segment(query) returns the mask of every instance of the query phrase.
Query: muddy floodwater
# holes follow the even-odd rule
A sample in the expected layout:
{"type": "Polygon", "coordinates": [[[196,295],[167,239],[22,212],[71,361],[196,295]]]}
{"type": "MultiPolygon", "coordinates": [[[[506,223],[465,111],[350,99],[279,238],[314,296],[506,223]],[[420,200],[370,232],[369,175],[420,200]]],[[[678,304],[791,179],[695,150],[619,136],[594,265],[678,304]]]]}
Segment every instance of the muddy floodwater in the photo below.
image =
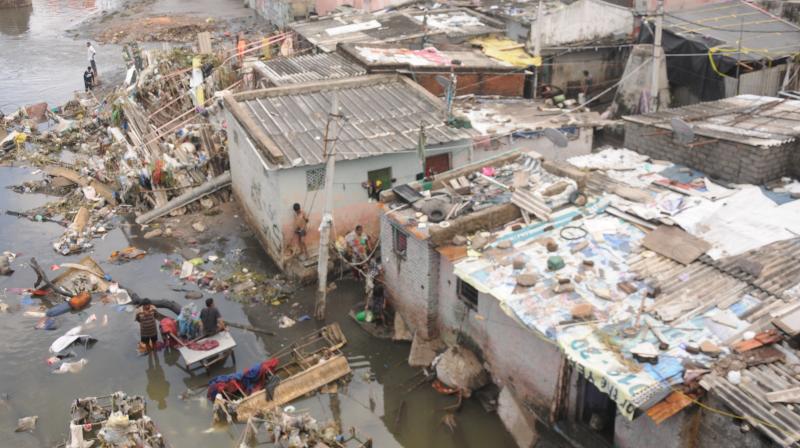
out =
{"type": "MultiPolygon", "coordinates": [[[[0,218],[0,250],[19,252],[13,276],[0,278],[2,301],[10,306],[10,312],[0,314],[0,364],[0,434],[4,441],[0,446],[28,447],[53,446],[65,437],[70,401],[77,397],[105,395],[121,389],[148,398],[148,412],[174,447],[230,447],[240,432],[241,425],[218,430],[210,427],[211,409],[202,386],[210,379],[202,370],[192,376],[179,368],[177,353],[159,353],[155,362],[137,354],[138,327],[131,311],[96,302],[85,311],[59,316],[59,329],[49,331],[33,329],[38,318],[25,316],[25,311],[36,309],[38,302],[32,302],[14,288],[31,288],[36,276],[25,264],[32,255],[45,267],[81,259],[84,255],[61,257],[49,245],[63,230],[55,223],[34,223],[3,214],[0,218]],[[76,346],[72,351],[89,362],[81,373],[55,375],[46,363],[49,345],[60,335],[93,315],[98,318],[87,332],[99,340],[91,347],[76,346]],[[18,417],[39,415],[39,426],[33,434],[13,432],[18,417]],[[101,325],[107,315],[108,325],[101,325]]],[[[308,409],[320,421],[337,420],[343,428],[357,427],[360,434],[374,438],[377,447],[466,447],[513,446],[513,442],[495,414],[487,414],[476,400],[467,400],[457,416],[458,426],[452,431],[440,423],[443,408],[454,403],[454,397],[440,396],[427,385],[413,388],[420,378],[406,363],[410,344],[375,340],[348,318],[347,310],[361,299],[361,286],[344,278],[330,297],[328,321],[339,321],[348,340],[344,349],[353,369],[352,380],[335,395],[321,394],[292,403],[298,409],[308,409]]],[[[162,269],[163,259],[180,257],[177,253],[222,256],[213,269],[224,270],[244,266],[267,273],[274,271],[249,230],[233,215],[222,232],[227,238],[200,238],[192,247],[153,243],[140,237],[140,229],[123,221],[102,240],[96,240],[92,255],[114,280],[145,297],[172,299],[186,304],[184,289],[195,290],[195,285],[183,285],[170,269],[162,269]],[[146,258],[117,266],[106,261],[111,251],[133,245],[148,251],[146,258]]],[[[273,330],[278,336],[258,336],[232,328],[237,343],[236,356],[238,370],[263,360],[288,342],[323,324],[312,321],[299,322],[289,329],[276,328],[279,316],[312,314],[313,289],[305,289],[280,306],[265,304],[242,304],[219,294],[213,294],[225,319],[273,330]]],[[[39,177],[32,168],[0,168],[0,210],[19,210],[41,205],[51,198],[41,195],[14,193],[4,187],[39,177]]],[[[224,368],[213,369],[214,374],[233,373],[230,359],[224,368]]]]}
{"type": "MultiPolygon", "coordinates": [[[[33,0],[32,7],[0,9],[0,110],[9,114],[21,106],[42,101],[57,105],[71,99],[74,91],[83,89],[82,75],[87,66],[87,58],[85,40],[76,40],[65,34],[65,30],[77,25],[87,18],[101,14],[118,6],[120,0],[33,0]]],[[[120,47],[115,45],[99,45],[95,43],[97,54],[96,60],[101,78],[108,72],[119,72],[123,65],[120,47]]]]}
{"type": "MultiPolygon", "coordinates": [[[[0,167],[0,250],[18,253],[12,277],[0,277],[0,300],[10,308],[0,318],[0,447],[52,447],[65,440],[71,400],[79,397],[107,395],[119,390],[147,397],[148,412],[173,447],[231,447],[242,427],[210,428],[211,409],[203,387],[210,379],[203,371],[192,376],[179,368],[177,352],[159,352],[155,361],[136,352],[139,330],[131,310],[95,302],[84,311],[59,316],[57,329],[50,331],[33,329],[38,319],[25,313],[39,310],[40,303],[20,292],[33,286],[36,274],[26,265],[32,256],[52,275],[57,275],[59,263],[80,261],[86,254],[64,257],[55,253],[51,245],[64,230],[59,224],[19,219],[5,214],[5,210],[26,211],[54,199],[43,195],[14,193],[6,187],[42,177],[34,167],[0,167]],[[75,356],[89,360],[81,373],[55,375],[47,362],[49,345],[59,336],[93,316],[97,318],[87,332],[99,341],[91,347],[75,346],[75,356]],[[37,414],[39,424],[33,433],[14,433],[17,418],[37,414]]],[[[376,447],[514,447],[514,442],[495,414],[486,412],[475,399],[466,401],[456,417],[457,426],[452,430],[441,423],[443,408],[453,404],[456,398],[438,395],[428,384],[417,388],[419,370],[407,367],[409,344],[373,339],[347,316],[347,311],[362,298],[361,285],[349,279],[337,279],[337,289],[329,296],[328,321],[339,321],[348,340],[344,349],[353,369],[352,380],[335,394],[318,394],[292,403],[299,410],[308,410],[320,421],[336,420],[345,431],[354,426],[360,435],[373,438],[376,447]]],[[[82,89],[82,73],[86,64],[85,39],[76,40],[64,31],[119,5],[117,1],[69,0],[34,0],[32,8],[0,10],[0,110],[8,113],[23,105],[46,101],[53,107],[71,98],[74,90],[82,89]]],[[[175,239],[143,240],[144,231],[122,216],[105,238],[96,240],[90,254],[114,280],[143,297],[187,302],[185,290],[196,290],[196,285],[183,285],[171,269],[162,268],[165,259],[214,254],[221,258],[211,269],[226,273],[242,267],[272,275],[276,272],[231,204],[223,224],[212,233],[226,237],[197,235],[193,245],[175,239]],[[133,245],[147,251],[146,258],[118,266],[107,261],[110,252],[133,245]]],[[[271,330],[278,336],[260,336],[232,328],[237,343],[236,364],[214,369],[212,375],[231,373],[260,362],[292,340],[325,324],[309,320],[287,329],[276,328],[281,315],[299,316],[312,313],[313,289],[303,289],[283,304],[241,303],[218,293],[213,295],[225,319],[271,330]]],[[[96,45],[100,76],[109,71],[122,72],[123,64],[119,45],[96,45]]],[[[171,5],[189,10],[226,3],[241,5],[241,1],[200,1],[170,0],[171,5]]],[[[153,11],[169,13],[169,4],[156,1],[153,11]]],[[[540,446],[554,446],[548,439],[540,446]]]]}

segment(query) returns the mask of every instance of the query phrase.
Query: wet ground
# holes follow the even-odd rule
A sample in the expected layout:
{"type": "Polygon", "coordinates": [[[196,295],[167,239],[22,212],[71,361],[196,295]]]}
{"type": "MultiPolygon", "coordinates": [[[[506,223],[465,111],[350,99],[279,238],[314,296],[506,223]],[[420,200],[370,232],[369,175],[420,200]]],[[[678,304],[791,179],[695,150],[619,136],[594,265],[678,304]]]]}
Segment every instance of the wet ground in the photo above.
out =
{"type": "MultiPolygon", "coordinates": [[[[0,111],[10,113],[25,105],[45,101],[53,107],[71,99],[75,90],[83,90],[83,73],[88,64],[85,40],[75,40],[64,33],[65,29],[76,25],[87,18],[100,14],[117,6],[121,0],[33,0],[33,6],[24,8],[0,9],[0,111]]],[[[121,73],[123,62],[119,45],[95,45],[97,53],[96,60],[101,80],[111,73],[121,73]]]]}
{"type": "MultiPolygon", "coordinates": [[[[120,390],[148,398],[148,412],[174,447],[230,447],[242,428],[238,426],[222,430],[210,430],[211,410],[203,391],[209,377],[202,372],[193,377],[179,368],[177,353],[159,353],[155,360],[137,355],[138,327],[131,312],[97,302],[85,311],[60,316],[58,329],[51,331],[33,329],[37,318],[24,316],[26,310],[36,310],[39,304],[14,291],[32,286],[35,276],[26,263],[34,255],[44,267],[81,259],[84,255],[64,257],[55,253],[50,245],[64,230],[55,223],[34,223],[0,213],[0,251],[7,250],[21,254],[12,266],[17,270],[11,277],[0,277],[0,300],[11,307],[0,319],[0,446],[29,447],[55,446],[66,436],[70,403],[76,397],[105,395],[120,390]],[[75,353],[89,362],[81,373],[56,375],[46,363],[49,345],[67,330],[85,321],[93,313],[98,319],[88,332],[100,341],[89,348],[77,347],[75,353]],[[40,423],[34,433],[13,433],[17,418],[38,414],[40,423]],[[186,390],[197,391],[187,399],[186,390]],[[100,325],[108,315],[108,325],[100,325]]],[[[330,297],[328,321],[339,321],[348,340],[345,350],[353,368],[352,381],[335,395],[320,394],[293,403],[297,409],[309,409],[318,420],[338,419],[343,428],[356,427],[361,435],[372,437],[376,447],[505,447],[515,445],[495,414],[487,414],[475,400],[467,400],[457,416],[457,427],[452,431],[442,424],[443,407],[453,404],[454,398],[437,395],[429,386],[415,387],[418,371],[407,366],[409,344],[373,339],[345,315],[352,305],[361,300],[361,286],[344,278],[330,297]]],[[[52,106],[70,99],[74,90],[83,88],[81,74],[86,62],[85,39],[75,40],[62,30],[78,27],[85,18],[94,16],[96,24],[118,1],[34,0],[33,7],[0,11],[0,110],[10,112],[22,105],[46,101],[52,106]]],[[[96,240],[92,255],[113,279],[144,297],[172,299],[185,304],[184,292],[174,290],[195,287],[183,285],[171,271],[161,267],[165,258],[179,259],[179,253],[202,255],[215,253],[222,258],[213,269],[228,271],[245,267],[270,274],[275,270],[233,208],[212,226],[215,235],[199,235],[195,245],[174,239],[142,240],[142,230],[123,221],[102,240],[96,240]],[[120,266],[106,261],[111,252],[132,245],[148,250],[147,257],[120,266]]],[[[236,368],[240,370],[264,359],[288,342],[325,323],[306,321],[287,329],[277,329],[277,319],[284,314],[294,317],[311,313],[314,294],[312,288],[299,291],[286,303],[276,306],[268,304],[243,304],[216,293],[215,298],[225,319],[276,331],[277,337],[259,336],[241,330],[231,329],[238,343],[236,368]]],[[[26,211],[53,199],[42,195],[13,193],[5,187],[41,177],[33,167],[0,168],[0,210],[26,211]]],[[[165,14],[173,11],[205,17],[210,9],[219,8],[227,18],[247,15],[239,0],[165,0],[135,12],[165,14]]],[[[119,47],[96,45],[100,74],[123,71],[119,47]]],[[[226,367],[214,370],[213,375],[233,372],[230,360],[226,367]]]]}
{"type": "MultiPolygon", "coordinates": [[[[3,214],[0,218],[0,249],[22,253],[13,265],[16,271],[11,277],[0,277],[0,284],[11,312],[0,315],[0,337],[4,342],[1,349],[0,394],[8,394],[8,400],[0,403],[0,434],[10,447],[52,446],[64,438],[71,399],[108,394],[118,390],[147,396],[149,412],[174,447],[231,446],[242,427],[209,431],[211,410],[201,387],[210,379],[202,371],[193,377],[179,368],[176,353],[158,353],[157,362],[137,354],[138,327],[130,312],[96,302],[86,311],[60,316],[57,331],[34,330],[37,319],[23,313],[37,307],[12,289],[31,287],[36,276],[25,264],[34,255],[43,267],[81,259],[84,255],[65,257],[56,254],[49,245],[63,232],[59,224],[33,223],[3,214]],[[100,341],[90,348],[76,347],[75,354],[90,361],[81,373],[57,375],[47,366],[48,348],[55,338],[87,319],[93,313],[98,319],[88,332],[100,341]],[[39,427],[33,434],[13,432],[17,417],[39,415],[39,427]],[[189,388],[200,391],[191,399],[180,398],[189,388]],[[108,326],[100,325],[107,315],[108,326]]],[[[348,340],[345,351],[353,367],[352,381],[335,395],[320,394],[293,403],[297,409],[309,409],[318,420],[339,419],[343,428],[353,427],[375,440],[377,447],[466,447],[513,446],[513,442],[495,414],[487,414],[475,400],[467,400],[457,416],[458,426],[453,432],[440,423],[444,407],[453,404],[454,398],[439,395],[426,385],[413,389],[419,378],[406,363],[410,344],[373,339],[345,314],[361,297],[361,285],[344,278],[330,297],[328,321],[339,321],[348,340]]],[[[206,255],[212,253],[223,257],[213,268],[222,272],[244,266],[267,273],[275,272],[248,229],[241,224],[234,209],[213,226],[225,238],[199,235],[194,245],[173,240],[143,240],[140,229],[124,222],[96,244],[91,254],[115,280],[144,297],[172,299],[186,304],[185,293],[174,289],[194,289],[194,285],[183,285],[172,272],[161,268],[164,258],[179,258],[178,253],[206,255]],[[110,252],[131,245],[148,250],[146,258],[117,266],[106,261],[110,252]]],[[[278,336],[257,336],[241,330],[231,329],[237,342],[237,369],[242,369],[268,357],[269,352],[323,324],[312,321],[299,322],[289,329],[277,329],[277,319],[284,314],[295,317],[312,312],[313,288],[301,290],[284,305],[242,304],[219,294],[214,295],[225,319],[273,330],[278,336]]],[[[30,168],[0,168],[0,210],[22,210],[43,204],[50,198],[40,195],[14,193],[4,187],[40,177],[30,168]]],[[[215,369],[215,375],[234,371],[229,361],[225,368],[215,369]]],[[[193,219],[180,218],[187,227],[193,219]]]]}

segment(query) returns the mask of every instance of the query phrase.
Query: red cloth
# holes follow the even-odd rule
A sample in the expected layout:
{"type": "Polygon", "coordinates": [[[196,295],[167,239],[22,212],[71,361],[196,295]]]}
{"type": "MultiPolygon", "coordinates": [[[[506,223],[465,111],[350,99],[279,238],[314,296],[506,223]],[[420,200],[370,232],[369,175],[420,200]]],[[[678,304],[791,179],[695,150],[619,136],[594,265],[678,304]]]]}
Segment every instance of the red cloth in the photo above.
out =
{"type": "Polygon", "coordinates": [[[201,342],[191,342],[185,345],[190,349],[198,351],[206,351],[211,350],[219,346],[219,342],[215,340],[208,340],[208,339],[201,342]]]}

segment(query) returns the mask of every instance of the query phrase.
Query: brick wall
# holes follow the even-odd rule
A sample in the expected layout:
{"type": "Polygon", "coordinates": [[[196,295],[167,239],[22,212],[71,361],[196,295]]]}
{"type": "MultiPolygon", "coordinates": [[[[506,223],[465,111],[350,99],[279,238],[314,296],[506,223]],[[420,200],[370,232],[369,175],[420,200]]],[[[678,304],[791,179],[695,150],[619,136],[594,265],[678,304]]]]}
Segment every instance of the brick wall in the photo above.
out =
{"type": "Polygon", "coordinates": [[[393,233],[393,223],[382,214],[381,219],[381,242],[384,272],[385,287],[389,295],[392,306],[401,314],[413,332],[417,332],[424,338],[428,339],[437,336],[435,321],[438,304],[438,296],[434,293],[438,282],[438,253],[431,249],[426,241],[418,240],[411,235],[407,236],[407,248],[405,256],[399,255],[394,250],[393,233]]]}
{"type": "Polygon", "coordinates": [[[800,149],[796,142],[769,148],[760,148],[728,141],[721,141],[692,148],[673,140],[672,132],[649,136],[661,129],[636,123],[625,122],[625,147],[647,155],[655,159],[667,160],[688,166],[701,171],[712,177],[732,182],[741,183],[762,184],[787,175],[800,173],[800,165],[797,153],[800,149]]]}

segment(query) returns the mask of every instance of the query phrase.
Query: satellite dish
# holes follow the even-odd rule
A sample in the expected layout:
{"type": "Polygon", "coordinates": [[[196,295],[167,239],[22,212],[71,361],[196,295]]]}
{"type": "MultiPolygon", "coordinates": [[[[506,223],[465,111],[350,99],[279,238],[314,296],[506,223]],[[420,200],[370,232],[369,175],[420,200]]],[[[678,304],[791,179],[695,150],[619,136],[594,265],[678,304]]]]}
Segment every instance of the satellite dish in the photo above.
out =
{"type": "Polygon", "coordinates": [[[450,80],[448,78],[438,75],[435,78],[436,82],[440,84],[443,88],[448,88],[450,84],[450,80]]]}
{"type": "Polygon", "coordinates": [[[694,140],[695,136],[694,132],[690,124],[683,120],[676,117],[671,119],[671,126],[673,130],[675,138],[679,142],[684,144],[692,142],[694,140]]]}
{"type": "Polygon", "coordinates": [[[544,130],[544,136],[554,144],[558,147],[567,147],[568,143],[567,138],[565,134],[559,130],[554,128],[548,128],[544,130]]]}

